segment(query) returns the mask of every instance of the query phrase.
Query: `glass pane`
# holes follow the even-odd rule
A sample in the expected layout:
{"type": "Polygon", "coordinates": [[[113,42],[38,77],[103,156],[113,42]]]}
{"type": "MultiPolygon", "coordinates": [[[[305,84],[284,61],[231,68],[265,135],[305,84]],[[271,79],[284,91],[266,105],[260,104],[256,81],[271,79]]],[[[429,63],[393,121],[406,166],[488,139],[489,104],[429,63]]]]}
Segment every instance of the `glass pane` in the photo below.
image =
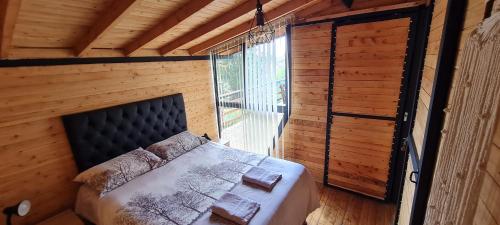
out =
{"type": "Polygon", "coordinates": [[[223,131],[241,121],[241,104],[244,98],[243,94],[242,83],[241,83],[243,75],[242,67],[243,65],[243,54],[239,45],[228,50],[221,52],[216,56],[215,61],[218,91],[219,109],[219,113],[221,120],[221,130],[223,131]]]}
{"type": "Polygon", "coordinates": [[[287,90],[287,81],[286,83],[287,75],[287,71],[286,60],[287,56],[286,45],[287,47],[286,40],[286,35],[275,39],[276,45],[276,85],[277,85],[276,89],[279,92],[275,95],[278,97],[277,101],[280,106],[284,106],[285,105],[284,100],[286,98],[287,90]]]}
{"type": "Polygon", "coordinates": [[[269,155],[277,146],[277,142],[281,133],[286,111],[288,94],[287,43],[286,36],[276,38],[272,43],[255,45],[249,48],[245,48],[241,45],[212,54],[216,74],[219,106],[219,115],[221,127],[221,138],[229,141],[230,146],[236,148],[257,153],[269,155]]]}

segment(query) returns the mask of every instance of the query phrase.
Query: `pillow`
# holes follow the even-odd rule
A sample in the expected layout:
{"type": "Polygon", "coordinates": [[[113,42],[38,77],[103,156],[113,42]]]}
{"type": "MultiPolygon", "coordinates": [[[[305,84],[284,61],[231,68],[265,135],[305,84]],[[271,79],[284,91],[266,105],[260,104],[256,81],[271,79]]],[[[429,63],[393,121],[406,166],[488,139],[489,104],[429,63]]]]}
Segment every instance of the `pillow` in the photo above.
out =
{"type": "Polygon", "coordinates": [[[133,179],[141,175],[165,164],[165,161],[150,152],[146,151],[140,148],[129,152],[95,166],[79,174],[73,181],[83,183],[100,193],[101,195],[107,192],[111,191],[133,179]]]}
{"type": "Polygon", "coordinates": [[[170,137],[169,138],[151,145],[145,149],[151,152],[161,158],[165,160],[170,161],[187,152],[199,146],[208,142],[206,138],[193,135],[193,134],[187,131],[185,131],[170,137]]]}

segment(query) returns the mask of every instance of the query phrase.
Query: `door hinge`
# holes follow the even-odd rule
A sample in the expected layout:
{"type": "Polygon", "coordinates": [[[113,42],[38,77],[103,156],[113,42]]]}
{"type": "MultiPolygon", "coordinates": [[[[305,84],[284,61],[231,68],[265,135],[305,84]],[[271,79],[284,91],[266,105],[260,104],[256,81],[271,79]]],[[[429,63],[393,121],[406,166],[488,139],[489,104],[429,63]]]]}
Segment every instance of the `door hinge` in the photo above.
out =
{"type": "Polygon", "coordinates": [[[408,112],[405,112],[404,115],[403,121],[406,122],[408,118],[408,112]]]}
{"type": "Polygon", "coordinates": [[[404,138],[402,144],[401,149],[399,149],[403,152],[406,152],[408,147],[408,143],[406,142],[408,142],[407,138],[404,138]]]}

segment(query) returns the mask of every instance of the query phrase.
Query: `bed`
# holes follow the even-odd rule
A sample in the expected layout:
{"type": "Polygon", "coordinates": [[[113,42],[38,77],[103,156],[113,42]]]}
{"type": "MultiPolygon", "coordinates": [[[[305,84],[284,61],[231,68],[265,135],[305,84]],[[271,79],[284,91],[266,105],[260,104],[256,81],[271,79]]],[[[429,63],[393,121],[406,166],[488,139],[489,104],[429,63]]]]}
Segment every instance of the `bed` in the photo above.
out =
{"type": "MultiPolygon", "coordinates": [[[[210,213],[210,206],[226,192],[234,193],[257,202],[262,206],[249,223],[255,225],[266,224],[301,225],[308,215],[319,206],[319,197],[316,185],[307,170],[300,164],[246,152],[213,142],[208,142],[189,151],[160,167],[143,174],[111,191],[102,195],[84,185],[80,186],[74,211],[90,223],[102,225],[123,224],[123,225],[144,224],[233,224],[210,213]],[[270,192],[241,182],[241,176],[253,166],[257,166],[282,173],[282,178],[270,192]]],[[[70,144],[79,170],[83,171],[140,147],[145,147],[187,130],[186,114],[182,94],[174,95],[66,116],[63,120],[70,144]]]]}

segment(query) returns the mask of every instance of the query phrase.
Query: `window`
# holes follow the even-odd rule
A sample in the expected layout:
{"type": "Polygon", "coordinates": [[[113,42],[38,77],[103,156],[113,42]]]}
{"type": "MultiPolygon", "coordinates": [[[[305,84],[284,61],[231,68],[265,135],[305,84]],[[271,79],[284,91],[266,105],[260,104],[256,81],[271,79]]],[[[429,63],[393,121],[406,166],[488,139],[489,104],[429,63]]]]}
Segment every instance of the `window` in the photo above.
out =
{"type": "Polygon", "coordinates": [[[285,35],[277,38],[271,43],[256,45],[247,49],[244,43],[234,44],[211,54],[212,58],[214,76],[216,83],[216,90],[219,127],[221,138],[229,141],[232,147],[263,154],[271,155],[273,150],[279,147],[279,138],[288,119],[289,95],[289,83],[287,48],[287,39],[285,35]]]}

